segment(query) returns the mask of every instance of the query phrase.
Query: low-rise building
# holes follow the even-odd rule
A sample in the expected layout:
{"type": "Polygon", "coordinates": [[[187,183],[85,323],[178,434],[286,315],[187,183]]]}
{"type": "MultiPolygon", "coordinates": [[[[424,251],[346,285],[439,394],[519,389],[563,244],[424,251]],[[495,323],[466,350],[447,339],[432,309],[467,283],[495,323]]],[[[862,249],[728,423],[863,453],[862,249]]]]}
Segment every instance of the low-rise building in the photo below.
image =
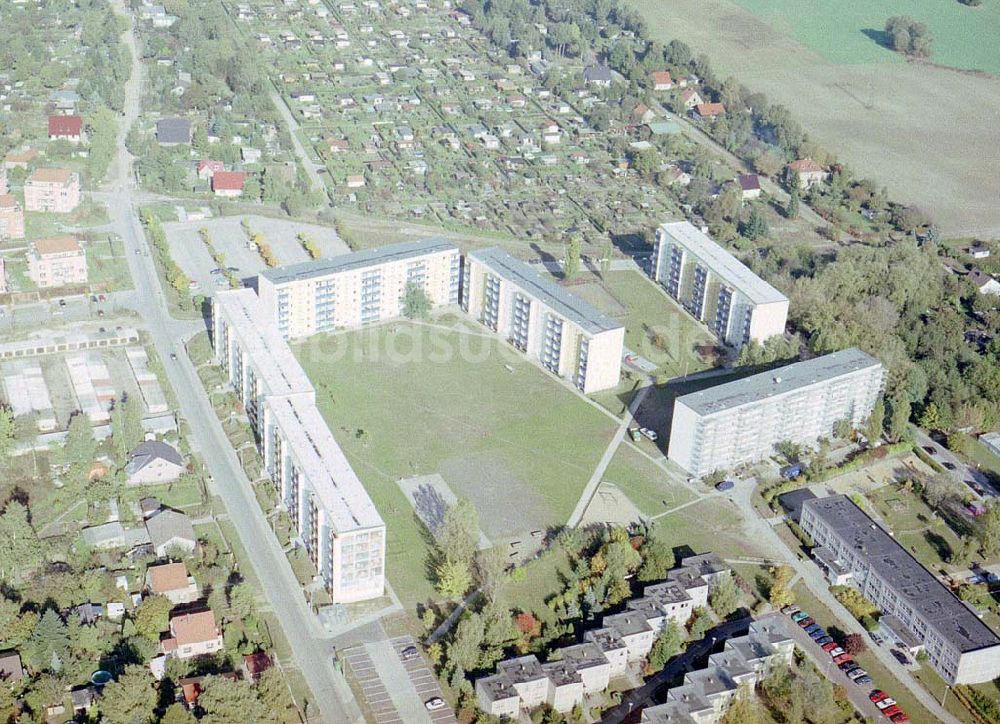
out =
{"type": "Polygon", "coordinates": [[[176,562],[147,567],[145,583],[147,589],[154,595],[163,595],[175,605],[196,601],[200,596],[199,588],[195,580],[189,573],[184,562],[176,562]]]}
{"type": "Polygon", "coordinates": [[[169,623],[170,636],[161,642],[164,653],[175,656],[180,659],[186,659],[217,652],[223,649],[223,633],[216,623],[214,612],[210,610],[201,611],[180,613],[171,616],[169,623]]]}
{"type": "Polygon", "coordinates": [[[28,277],[40,288],[86,284],[88,279],[86,253],[76,238],[71,236],[56,237],[39,239],[31,243],[26,256],[28,277]]]}
{"type": "Polygon", "coordinates": [[[846,495],[807,499],[802,504],[799,524],[825,554],[818,562],[831,559],[838,561],[839,567],[850,572],[850,584],[880,609],[885,617],[892,617],[922,645],[933,668],[950,684],[971,684],[989,681],[1000,676],[1000,637],[895,540],[893,536],[878,525],[846,495]]]}
{"type": "Polygon", "coordinates": [[[163,557],[174,551],[188,555],[194,552],[197,545],[197,539],[191,522],[188,516],[183,513],[169,509],[162,509],[145,520],[148,536],[157,556],[163,557]]]}
{"type": "Polygon", "coordinates": [[[813,160],[809,158],[794,161],[788,164],[785,169],[786,179],[787,183],[792,183],[797,175],[799,187],[804,190],[808,189],[817,184],[822,182],[827,178],[828,174],[825,169],[813,160]]]}
{"type": "Polygon", "coordinates": [[[569,381],[586,394],[614,387],[619,383],[624,337],[624,326],[498,247],[473,250],[465,258],[462,289],[462,309],[550,372],[569,381]]]}
{"type": "Polygon", "coordinates": [[[0,194],[0,239],[23,239],[25,235],[25,225],[24,210],[13,195],[7,194],[0,194]]]}
{"type": "Polygon", "coordinates": [[[48,136],[50,140],[64,140],[74,144],[80,143],[82,136],[83,122],[81,116],[77,115],[54,115],[48,117],[48,136]]]}
{"type": "Polygon", "coordinates": [[[25,210],[31,212],[70,213],[75,210],[81,201],[81,190],[79,174],[68,169],[58,168],[38,168],[27,179],[24,186],[25,210]]]}
{"type": "Polygon", "coordinates": [[[191,120],[184,118],[165,118],[157,121],[156,126],[156,137],[158,144],[166,146],[171,146],[189,144],[191,140],[191,120]]]}
{"type": "Polygon", "coordinates": [[[128,485],[153,484],[171,482],[179,478],[186,471],[186,465],[182,455],[172,446],[164,442],[154,440],[143,442],[129,453],[125,469],[128,485]]]}
{"type": "Polygon", "coordinates": [[[244,188],[246,175],[242,172],[228,171],[215,171],[211,178],[211,186],[214,194],[217,196],[233,198],[242,196],[244,188]]]}

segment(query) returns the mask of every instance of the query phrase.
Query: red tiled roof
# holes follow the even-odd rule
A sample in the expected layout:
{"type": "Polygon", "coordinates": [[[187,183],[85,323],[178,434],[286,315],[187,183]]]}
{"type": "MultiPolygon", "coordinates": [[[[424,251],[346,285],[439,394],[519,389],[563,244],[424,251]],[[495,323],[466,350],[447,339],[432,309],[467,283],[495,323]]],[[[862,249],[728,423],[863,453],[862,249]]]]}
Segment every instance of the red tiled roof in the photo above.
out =
{"type": "Polygon", "coordinates": [[[82,130],[82,118],[77,115],[57,115],[48,117],[48,133],[49,137],[79,136],[82,130]]]}
{"type": "Polygon", "coordinates": [[[742,189],[748,191],[755,190],[759,190],[760,188],[759,178],[757,174],[738,175],[738,182],[742,189]]]}
{"type": "Polygon", "coordinates": [[[714,117],[725,113],[725,106],[721,103],[703,103],[695,106],[695,109],[699,116],[704,117],[714,117]]]}
{"type": "Polygon", "coordinates": [[[651,75],[654,85],[672,84],[672,75],[667,71],[655,71],[651,75]]]}
{"type": "Polygon", "coordinates": [[[207,168],[215,172],[224,171],[225,166],[222,161],[208,160],[201,160],[197,167],[198,174],[199,173],[207,168]]]}
{"type": "Polygon", "coordinates": [[[212,178],[212,187],[213,191],[226,190],[243,190],[245,179],[245,173],[241,172],[220,171],[216,171],[212,178]]]}
{"type": "Polygon", "coordinates": [[[823,172],[823,168],[817,163],[809,158],[794,161],[788,164],[789,169],[794,172],[801,173],[808,172],[812,173],[817,172],[823,172]]]}
{"type": "Polygon", "coordinates": [[[149,567],[147,572],[149,577],[151,590],[157,594],[186,588],[188,584],[188,572],[184,563],[178,562],[149,567]]]}
{"type": "Polygon", "coordinates": [[[210,641],[219,636],[213,611],[206,610],[198,612],[186,613],[170,618],[170,628],[178,646],[182,646],[210,641]]]}
{"type": "Polygon", "coordinates": [[[244,666],[246,670],[251,676],[255,676],[264,672],[272,666],[271,660],[267,653],[262,651],[258,651],[244,656],[244,666]]]}

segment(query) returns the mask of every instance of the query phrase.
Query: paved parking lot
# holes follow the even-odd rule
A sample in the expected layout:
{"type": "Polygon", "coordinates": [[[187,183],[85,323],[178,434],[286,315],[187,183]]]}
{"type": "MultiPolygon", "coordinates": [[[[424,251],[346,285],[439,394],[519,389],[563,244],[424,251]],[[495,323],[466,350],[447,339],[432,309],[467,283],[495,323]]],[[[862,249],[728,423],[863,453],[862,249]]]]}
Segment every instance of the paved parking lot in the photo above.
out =
{"type": "Polygon", "coordinates": [[[369,643],[344,651],[341,655],[363,697],[365,704],[378,724],[392,724],[399,722],[429,721],[437,724],[456,721],[454,712],[449,705],[434,711],[427,711],[423,703],[436,697],[443,698],[443,692],[429,663],[419,651],[416,657],[404,661],[401,652],[409,646],[417,646],[411,636],[401,636],[389,640],[369,643]]]}

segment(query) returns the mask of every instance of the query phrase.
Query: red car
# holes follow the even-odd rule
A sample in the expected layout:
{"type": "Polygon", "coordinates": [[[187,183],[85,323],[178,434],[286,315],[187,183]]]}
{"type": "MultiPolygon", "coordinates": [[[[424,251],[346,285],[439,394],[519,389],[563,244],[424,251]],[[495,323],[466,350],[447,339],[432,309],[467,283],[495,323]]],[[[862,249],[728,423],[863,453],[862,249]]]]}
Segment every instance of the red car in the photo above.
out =
{"type": "Polygon", "coordinates": [[[870,692],[869,697],[870,701],[876,703],[886,698],[887,698],[887,694],[881,690],[875,689],[870,692]]]}
{"type": "Polygon", "coordinates": [[[838,644],[835,642],[825,644],[821,646],[822,650],[828,653],[834,649],[838,648],[838,644]]]}
{"type": "Polygon", "coordinates": [[[890,720],[895,724],[907,724],[910,722],[910,718],[903,712],[900,712],[890,717],[890,720]]]}
{"type": "Polygon", "coordinates": [[[894,705],[882,710],[882,714],[887,717],[892,717],[901,713],[901,710],[898,706],[894,705]]]}
{"type": "Polygon", "coordinates": [[[845,663],[853,662],[853,657],[850,655],[845,653],[838,656],[833,659],[833,662],[838,666],[845,663]]]}
{"type": "Polygon", "coordinates": [[[798,622],[799,626],[804,629],[814,624],[815,622],[813,618],[808,617],[798,622]]]}

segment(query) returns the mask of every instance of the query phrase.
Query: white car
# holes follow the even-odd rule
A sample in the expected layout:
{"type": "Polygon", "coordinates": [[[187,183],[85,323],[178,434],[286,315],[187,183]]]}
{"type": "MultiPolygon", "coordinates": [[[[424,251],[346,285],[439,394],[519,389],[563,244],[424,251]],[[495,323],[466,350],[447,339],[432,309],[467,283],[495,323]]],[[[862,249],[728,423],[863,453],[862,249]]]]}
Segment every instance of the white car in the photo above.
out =
{"type": "Polygon", "coordinates": [[[425,702],[425,708],[430,711],[439,710],[447,706],[446,702],[440,697],[433,697],[425,702]]]}
{"type": "Polygon", "coordinates": [[[639,431],[642,435],[646,437],[650,440],[655,442],[658,438],[658,434],[654,431],[648,428],[640,427],[639,431]]]}
{"type": "Polygon", "coordinates": [[[847,672],[847,676],[851,679],[854,680],[866,675],[868,673],[862,668],[857,668],[847,672]]]}
{"type": "Polygon", "coordinates": [[[831,658],[835,658],[846,653],[840,646],[831,650],[829,654],[831,658]]]}
{"type": "Polygon", "coordinates": [[[876,702],[876,706],[881,710],[888,708],[891,706],[896,705],[896,701],[890,697],[886,698],[876,702]]]}

